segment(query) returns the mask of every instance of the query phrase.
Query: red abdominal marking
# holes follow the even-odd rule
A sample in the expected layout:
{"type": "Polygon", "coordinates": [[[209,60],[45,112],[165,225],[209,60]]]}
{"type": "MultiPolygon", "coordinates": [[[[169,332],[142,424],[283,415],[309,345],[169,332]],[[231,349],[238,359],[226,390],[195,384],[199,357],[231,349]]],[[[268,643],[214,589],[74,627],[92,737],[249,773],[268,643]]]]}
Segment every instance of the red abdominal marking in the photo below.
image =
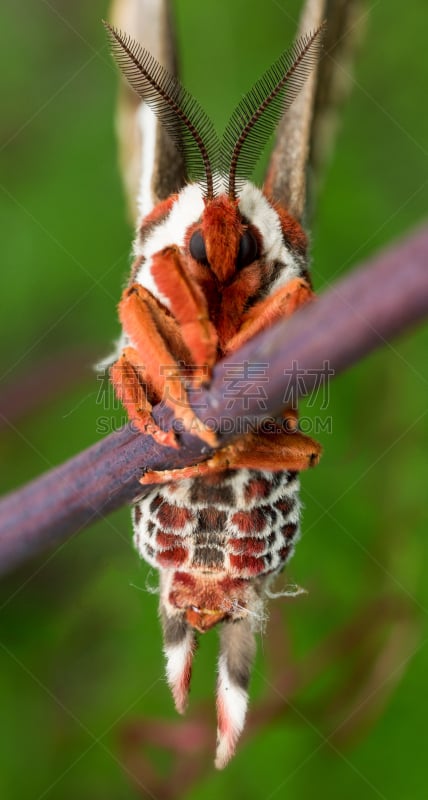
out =
{"type": "Polygon", "coordinates": [[[230,563],[232,568],[241,574],[244,574],[248,577],[261,574],[266,571],[264,562],[261,558],[252,557],[246,554],[247,555],[230,555],[230,563]]]}
{"type": "Polygon", "coordinates": [[[249,481],[246,487],[245,492],[245,499],[249,502],[252,500],[260,499],[264,499],[268,497],[270,492],[270,484],[266,479],[262,479],[258,478],[249,481]]]}
{"type": "Polygon", "coordinates": [[[242,533],[246,534],[262,532],[266,527],[268,520],[266,510],[263,508],[256,508],[248,512],[239,511],[232,516],[231,521],[242,533]]]}
{"type": "Polygon", "coordinates": [[[156,543],[161,551],[169,549],[169,550],[174,549],[181,546],[181,542],[179,538],[173,535],[168,533],[164,533],[162,530],[158,530],[156,537],[156,543]]]}
{"type": "Polygon", "coordinates": [[[164,568],[176,566],[181,564],[185,562],[187,557],[187,552],[184,548],[180,547],[176,547],[176,548],[165,550],[160,551],[157,557],[158,566],[164,568]]]}
{"type": "Polygon", "coordinates": [[[186,508],[176,506],[163,502],[160,506],[157,515],[158,522],[162,527],[172,529],[182,529],[186,524],[194,519],[192,511],[186,508]]]}
{"type": "Polygon", "coordinates": [[[263,539],[247,537],[245,538],[237,539],[229,538],[229,544],[233,555],[237,554],[241,555],[246,554],[250,555],[261,554],[266,551],[266,543],[263,539]]]}

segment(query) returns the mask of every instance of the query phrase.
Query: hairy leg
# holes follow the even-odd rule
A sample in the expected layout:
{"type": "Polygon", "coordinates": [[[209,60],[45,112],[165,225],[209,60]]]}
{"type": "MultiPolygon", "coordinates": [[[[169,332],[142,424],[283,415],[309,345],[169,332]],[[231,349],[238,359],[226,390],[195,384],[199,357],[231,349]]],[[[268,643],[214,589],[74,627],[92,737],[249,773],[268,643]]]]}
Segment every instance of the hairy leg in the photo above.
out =
{"type": "Polygon", "coordinates": [[[186,346],[182,340],[178,323],[145,288],[138,284],[134,284],[124,291],[119,308],[119,314],[124,330],[134,345],[133,349],[137,354],[139,364],[135,364],[135,356],[133,356],[134,366],[141,367],[158,401],[162,401],[173,410],[177,418],[181,420],[185,429],[194,431],[198,436],[211,445],[215,445],[215,435],[199,421],[189,405],[186,387],[190,368],[191,383],[200,380],[198,371],[205,374],[204,367],[192,369],[192,359],[186,346]]]}
{"type": "Polygon", "coordinates": [[[127,412],[130,420],[141,433],[151,434],[160,444],[177,448],[176,438],[173,430],[164,431],[156,424],[152,414],[153,405],[160,401],[158,389],[152,382],[144,366],[140,364],[140,359],[137,351],[131,347],[127,347],[119,358],[112,366],[110,372],[110,377],[117,397],[123,405],[127,412]]]}
{"type": "MultiPolygon", "coordinates": [[[[207,366],[210,372],[216,360],[217,352],[217,334],[214,326],[210,320],[207,302],[202,290],[183,267],[178,247],[171,246],[154,255],[151,264],[151,271],[157,286],[164,296],[168,298],[171,311],[179,325],[180,334],[191,355],[193,364],[207,366]]],[[[210,378],[208,373],[205,383],[210,378]]]]}
{"type": "Polygon", "coordinates": [[[322,450],[321,446],[313,439],[297,431],[293,433],[277,430],[271,433],[248,434],[240,440],[217,451],[213,457],[202,463],[179,469],[160,471],[147,471],[139,482],[143,484],[166,483],[172,481],[198,477],[223,471],[227,469],[237,469],[244,468],[271,471],[300,471],[316,465],[319,461],[322,450]]]}
{"type": "Polygon", "coordinates": [[[281,319],[288,318],[300,307],[312,300],[315,296],[307,282],[301,278],[294,278],[284,286],[280,288],[272,295],[258,302],[244,315],[242,324],[237,334],[230,339],[225,349],[226,353],[234,352],[255,335],[281,319]]]}

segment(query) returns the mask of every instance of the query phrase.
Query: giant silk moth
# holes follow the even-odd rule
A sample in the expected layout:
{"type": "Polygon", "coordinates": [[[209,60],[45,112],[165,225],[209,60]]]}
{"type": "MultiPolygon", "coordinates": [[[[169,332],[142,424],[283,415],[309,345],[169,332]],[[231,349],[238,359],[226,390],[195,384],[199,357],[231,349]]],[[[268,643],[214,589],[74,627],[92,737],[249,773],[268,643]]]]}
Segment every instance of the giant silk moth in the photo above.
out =
{"type": "MultiPolygon", "coordinates": [[[[132,272],[118,308],[123,334],[110,374],[114,388],[135,427],[164,443],[176,445],[174,432],[159,429],[150,413],[153,405],[164,399],[189,431],[197,425],[198,437],[215,446],[215,434],[200,424],[186,399],[187,386],[207,385],[214,364],[279,319],[290,315],[313,297],[308,271],[307,240],[299,221],[264,190],[249,182],[255,165],[268,136],[299,93],[318,58],[323,26],[299,38],[289,51],[282,54],[238,104],[220,140],[204,110],[173,75],[128,34],[106,23],[113,54],[140,102],[139,116],[148,148],[152,111],[183,155],[188,178],[183,188],[150,207],[142,184],[132,272]]],[[[268,433],[248,433],[198,466],[161,473],[146,473],[141,482],[151,489],[132,509],[135,545],[143,558],[160,572],[160,615],[163,628],[167,678],[179,712],[186,708],[196,637],[219,623],[220,639],[217,691],[218,740],[216,766],[222,769],[232,756],[245,720],[251,664],[269,587],[291,555],[299,535],[299,471],[317,463],[321,447],[299,431],[296,412],[290,408],[283,411],[288,424],[268,433]]]]}

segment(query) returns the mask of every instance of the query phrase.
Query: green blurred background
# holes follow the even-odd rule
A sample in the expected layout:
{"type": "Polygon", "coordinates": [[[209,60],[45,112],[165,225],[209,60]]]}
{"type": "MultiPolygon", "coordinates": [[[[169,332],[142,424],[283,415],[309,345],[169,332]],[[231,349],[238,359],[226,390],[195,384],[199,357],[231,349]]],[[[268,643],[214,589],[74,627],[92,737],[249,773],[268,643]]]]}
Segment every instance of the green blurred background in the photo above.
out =
{"type": "MultiPolygon", "coordinates": [[[[253,700],[262,699],[270,668],[269,645],[282,625],[290,641],[279,669],[314,673],[308,687],[292,697],[288,712],[240,747],[238,755],[223,774],[210,767],[192,788],[175,790],[176,797],[297,798],[426,798],[426,761],[428,648],[428,603],[426,517],[426,332],[418,330],[386,347],[332,384],[328,411],[309,411],[332,419],[332,435],[321,436],[326,451],[319,469],[303,477],[304,532],[287,577],[310,590],[307,598],[275,601],[282,614],[262,637],[252,687],[253,700]],[[327,637],[358,616],[360,621],[337,648],[327,637]]],[[[109,351],[119,331],[115,309],[128,266],[131,237],[117,165],[113,122],[117,81],[99,19],[109,15],[106,1],[20,0],[0,6],[2,305],[1,367],[4,415],[1,440],[2,490],[8,491],[101,438],[104,422],[120,424],[124,414],[113,411],[90,365],[109,351]]],[[[177,720],[164,679],[156,597],[145,589],[156,580],[132,549],[129,511],[125,508],[5,579],[0,588],[0,796],[9,800],[59,798],[130,800],[145,794],[134,783],[122,742],[129,723],[149,717],[177,720]]],[[[410,230],[426,216],[428,118],[427,111],[426,2],[367,2],[366,31],[333,160],[322,194],[313,231],[313,276],[318,292],[382,246],[410,230]]],[[[240,96],[293,38],[300,3],[292,1],[174,0],[184,81],[222,128],[240,96]]],[[[196,660],[191,709],[206,697],[214,705],[216,633],[204,638],[196,660]]],[[[162,754],[153,756],[163,771],[168,759],[162,754]]]]}

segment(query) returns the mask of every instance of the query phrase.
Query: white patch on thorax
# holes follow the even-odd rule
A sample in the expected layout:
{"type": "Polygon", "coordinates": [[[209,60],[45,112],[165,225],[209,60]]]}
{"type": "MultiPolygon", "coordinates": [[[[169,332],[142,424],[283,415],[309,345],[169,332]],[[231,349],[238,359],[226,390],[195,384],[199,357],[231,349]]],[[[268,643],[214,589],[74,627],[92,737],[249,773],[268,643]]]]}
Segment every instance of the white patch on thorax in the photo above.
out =
{"type": "Polygon", "coordinates": [[[155,227],[153,231],[141,245],[137,237],[134,247],[135,256],[143,256],[145,260],[136,276],[136,281],[149,291],[167,307],[169,307],[169,299],[160,292],[156,284],[151,271],[151,261],[153,256],[165,247],[172,246],[183,248],[185,236],[188,227],[196,222],[202,215],[204,208],[203,192],[198,184],[190,184],[179,193],[178,197],[166,219],[155,227]]]}
{"type": "Polygon", "coordinates": [[[269,292],[270,294],[293,278],[301,275],[301,264],[284,242],[280,219],[276,211],[259,188],[247,181],[239,194],[239,208],[243,216],[247,218],[261,233],[263,241],[263,248],[262,259],[267,262],[279,262],[283,267],[269,292]]]}

